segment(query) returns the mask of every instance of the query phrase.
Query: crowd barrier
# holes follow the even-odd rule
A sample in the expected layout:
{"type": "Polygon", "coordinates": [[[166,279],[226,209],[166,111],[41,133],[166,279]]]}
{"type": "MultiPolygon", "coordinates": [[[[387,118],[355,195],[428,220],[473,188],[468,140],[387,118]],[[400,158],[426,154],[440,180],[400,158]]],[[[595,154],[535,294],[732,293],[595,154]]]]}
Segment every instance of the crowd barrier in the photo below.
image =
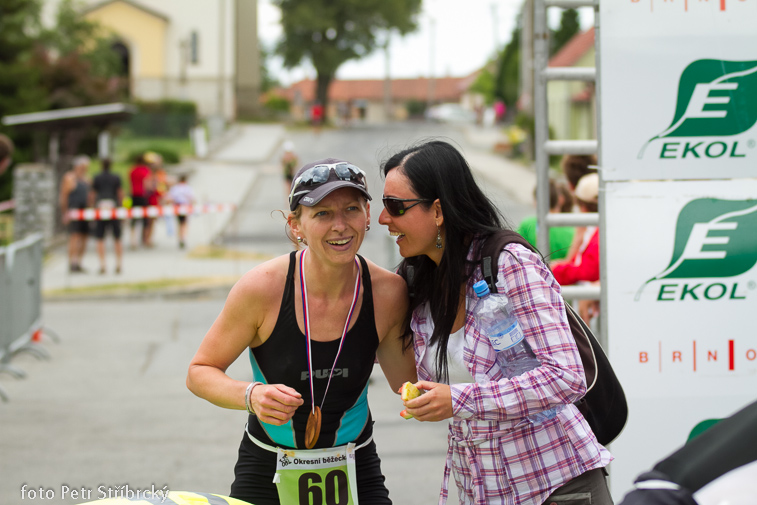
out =
{"type": "Polygon", "coordinates": [[[72,209],[68,211],[68,216],[71,221],[88,221],[122,219],[137,219],[147,217],[181,216],[225,212],[231,211],[235,209],[235,205],[231,204],[199,204],[197,205],[171,205],[157,206],[135,207],[128,208],[124,207],[105,209],[94,208],[78,209],[72,209]]]}
{"type": "MultiPolygon", "coordinates": [[[[43,246],[43,238],[41,234],[34,234],[24,239],[0,248],[0,372],[8,373],[17,378],[23,378],[26,373],[11,364],[12,358],[19,353],[27,352],[40,359],[49,359],[49,355],[45,349],[39,345],[43,328],[41,310],[41,285],[43,246]]],[[[8,396],[0,388],[0,399],[7,402],[8,396]]],[[[49,331],[44,332],[57,340],[57,336],[49,331]]]]}

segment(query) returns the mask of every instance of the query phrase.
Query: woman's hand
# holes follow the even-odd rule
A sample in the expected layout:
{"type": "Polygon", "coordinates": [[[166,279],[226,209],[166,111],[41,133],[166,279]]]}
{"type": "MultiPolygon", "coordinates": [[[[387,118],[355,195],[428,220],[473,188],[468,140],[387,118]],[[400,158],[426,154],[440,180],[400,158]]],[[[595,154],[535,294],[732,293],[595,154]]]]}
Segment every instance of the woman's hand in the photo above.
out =
{"type": "Polygon", "coordinates": [[[414,385],[420,390],[426,392],[415,399],[404,402],[407,412],[420,421],[439,421],[451,418],[453,414],[451,392],[449,385],[424,381],[419,381],[414,385]]]}
{"type": "Polygon", "coordinates": [[[303,401],[300,394],[293,388],[280,384],[266,385],[263,384],[255,386],[250,394],[250,402],[255,413],[260,421],[274,425],[282,425],[289,421],[293,416],[297,408],[303,404],[303,401]]]}

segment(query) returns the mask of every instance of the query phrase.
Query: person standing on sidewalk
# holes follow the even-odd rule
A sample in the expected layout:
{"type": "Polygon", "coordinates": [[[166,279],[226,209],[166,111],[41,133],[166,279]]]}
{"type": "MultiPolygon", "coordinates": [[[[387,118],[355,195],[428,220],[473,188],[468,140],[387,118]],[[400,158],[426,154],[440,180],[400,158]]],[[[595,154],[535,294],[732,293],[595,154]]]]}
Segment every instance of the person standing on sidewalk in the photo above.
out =
{"type": "MultiPolygon", "coordinates": [[[[121,177],[111,172],[111,160],[107,158],[101,160],[101,172],[94,179],[90,196],[90,205],[102,210],[116,209],[121,206],[123,195],[121,177]]],[[[97,241],[97,250],[100,262],[100,274],[106,274],[105,245],[105,236],[107,229],[111,231],[114,241],[114,247],[116,258],[115,274],[120,274],[122,267],[123,248],[121,239],[122,231],[121,220],[114,217],[108,220],[98,219],[95,224],[95,237],[97,241]]]]}
{"type": "Polygon", "coordinates": [[[584,369],[567,318],[559,286],[540,255],[525,239],[504,226],[503,217],[477,184],[467,162],[452,145],[433,140],[399,152],[384,163],[384,208],[378,220],[395,236],[403,259],[398,270],[407,278],[410,266],[413,272],[410,323],[413,335],[419,381],[415,386],[426,393],[404,403],[408,412],[421,422],[449,421],[448,451],[439,503],[447,503],[449,476],[454,476],[461,505],[535,505],[570,502],[571,495],[589,495],[575,503],[612,505],[604,470],[613,457],[599,442],[575,404],[586,392],[584,369]],[[509,378],[497,363],[495,347],[479,327],[474,284],[484,278],[479,266],[484,242],[489,236],[508,235],[510,241],[498,255],[498,292],[508,298],[509,313],[515,317],[540,366],[509,378]],[[532,417],[549,409],[554,413],[537,422],[532,417]]]}
{"type": "MultiPolygon", "coordinates": [[[[222,311],[206,335],[189,368],[187,385],[194,394],[222,407],[249,412],[230,496],[259,505],[309,503],[309,492],[298,483],[308,475],[337,480],[341,491],[352,495],[351,503],[390,504],[372,433],[373,423],[367,399],[368,381],[377,357],[393,391],[416,378],[412,353],[403,344],[408,291],[402,278],[356,255],[370,224],[370,206],[364,171],[349,163],[332,158],[304,165],[295,176],[289,198],[288,226],[297,243],[308,247],[274,259],[249,271],[233,288],[222,311]],[[255,382],[235,381],[224,373],[242,352],[249,352],[255,382]],[[322,458],[335,464],[326,470],[306,462],[322,458]]],[[[325,497],[324,503],[347,503],[347,495],[325,497]]]]}
{"type": "MultiPolygon", "coordinates": [[[[193,190],[187,183],[187,175],[181,174],[177,183],[170,187],[167,196],[167,200],[175,205],[192,205],[195,201],[195,196],[193,190]]],[[[178,231],[179,246],[182,250],[185,246],[186,242],[187,225],[188,215],[177,214],[178,224],[179,222],[178,231]]]]}
{"type": "Polygon", "coordinates": [[[87,207],[89,196],[90,184],[87,174],[91,159],[87,156],[81,155],[74,158],[72,169],[64,174],[61,181],[59,200],[63,224],[68,226],[69,232],[68,250],[69,266],[69,271],[73,273],[84,273],[81,262],[86,246],[87,237],[89,233],[90,223],[84,220],[71,220],[67,211],[74,209],[83,209],[87,207]]]}
{"type": "MultiPolygon", "coordinates": [[[[130,172],[132,210],[136,207],[144,208],[148,206],[148,201],[147,196],[150,189],[151,170],[147,165],[146,156],[150,153],[145,153],[138,158],[136,163],[130,172]]],[[[146,245],[147,241],[149,220],[146,216],[141,219],[142,223],[141,240],[142,245],[146,245]]],[[[131,218],[131,248],[136,249],[137,244],[135,235],[136,231],[137,219],[131,218]]]]}

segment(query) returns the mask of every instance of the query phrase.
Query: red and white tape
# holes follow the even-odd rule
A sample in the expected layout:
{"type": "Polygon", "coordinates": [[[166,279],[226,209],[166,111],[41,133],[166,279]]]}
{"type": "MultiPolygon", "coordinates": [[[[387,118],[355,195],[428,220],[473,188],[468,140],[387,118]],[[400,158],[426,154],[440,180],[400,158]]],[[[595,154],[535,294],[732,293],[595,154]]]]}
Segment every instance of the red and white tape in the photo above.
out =
{"type": "Polygon", "coordinates": [[[201,205],[175,205],[155,206],[137,207],[127,208],[123,207],[108,209],[87,208],[85,209],[72,209],[68,211],[68,216],[71,221],[91,221],[121,219],[152,217],[191,215],[226,212],[234,210],[235,204],[203,204],[201,205]]]}

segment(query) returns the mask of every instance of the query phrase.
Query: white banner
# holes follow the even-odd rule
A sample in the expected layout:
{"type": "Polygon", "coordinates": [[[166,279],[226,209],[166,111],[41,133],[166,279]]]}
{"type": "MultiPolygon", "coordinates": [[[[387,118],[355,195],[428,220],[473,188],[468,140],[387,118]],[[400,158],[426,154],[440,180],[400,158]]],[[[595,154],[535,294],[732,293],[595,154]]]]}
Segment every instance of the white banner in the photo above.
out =
{"type": "Polygon", "coordinates": [[[757,0],[602,0],[600,7],[600,38],[602,167],[604,180],[718,179],[757,176],[757,17],[757,0]]]}
{"type": "Polygon", "coordinates": [[[617,460],[612,464],[611,479],[614,498],[618,501],[631,486],[634,478],[683,444],[694,426],[705,419],[724,418],[757,398],[757,332],[754,325],[757,302],[757,178],[734,181],[677,181],[617,182],[605,184],[605,210],[607,217],[607,294],[609,354],[629,400],[629,424],[611,449],[617,460]]]}

